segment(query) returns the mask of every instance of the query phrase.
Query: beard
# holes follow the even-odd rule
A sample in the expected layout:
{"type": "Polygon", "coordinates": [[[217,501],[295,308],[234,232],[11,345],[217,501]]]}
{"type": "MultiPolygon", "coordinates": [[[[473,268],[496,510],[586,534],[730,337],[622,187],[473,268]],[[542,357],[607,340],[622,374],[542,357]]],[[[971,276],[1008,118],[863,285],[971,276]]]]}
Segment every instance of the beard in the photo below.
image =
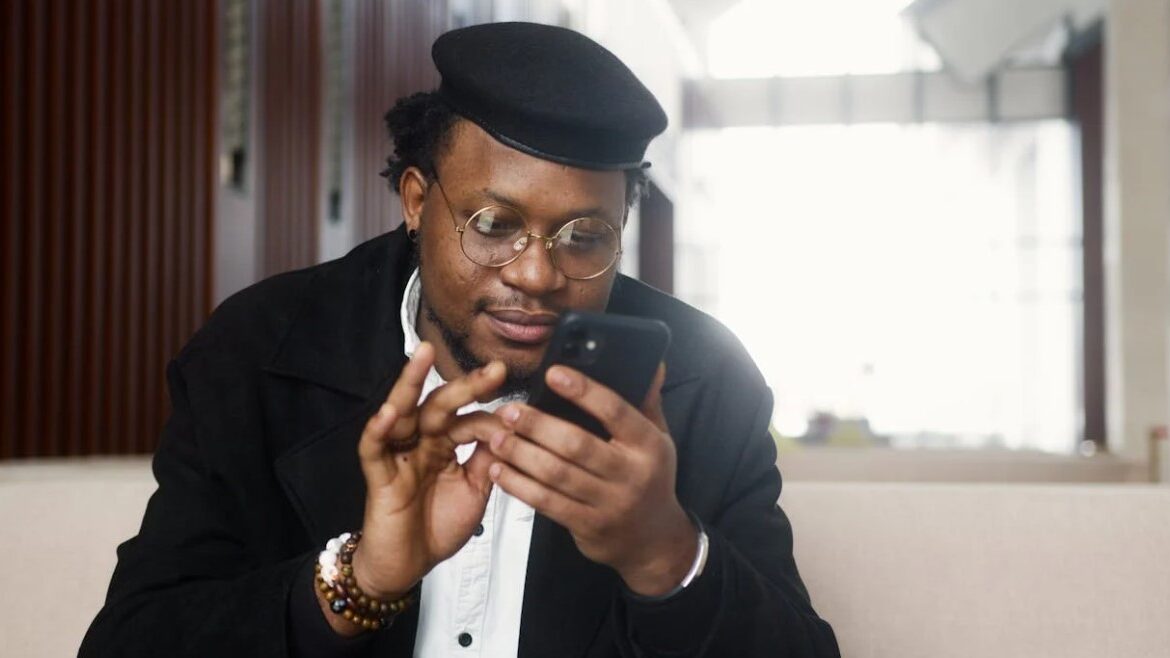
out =
{"type": "MultiPolygon", "coordinates": [[[[441,338],[459,369],[466,374],[484,366],[492,359],[490,355],[485,356],[475,354],[468,345],[469,332],[455,323],[447,321],[437,313],[427,299],[426,287],[423,285],[420,296],[420,313],[439,330],[441,338]]],[[[524,366],[505,362],[506,374],[504,382],[496,392],[499,397],[514,397],[528,394],[537,377],[537,368],[524,366]]],[[[482,297],[474,302],[471,317],[478,315],[494,305],[499,306],[525,306],[522,300],[510,300],[506,303],[496,302],[482,297]]],[[[422,245],[423,237],[421,231],[418,239],[412,246],[410,253],[412,268],[423,269],[422,245]]]]}
{"type": "MultiPolygon", "coordinates": [[[[439,329],[442,340],[458,366],[465,374],[484,366],[492,359],[475,354],[468,345],[469,336],[467,332],[444,320],[433,308],[427,298],[425,285],[420,294],[420,313],[425,313],[425,317],[439,329]]],[[[522,367],[506,363],[506,379],[497,391],[498,397],[512,397],[528,393],[536,375],[535,369],[522,367]]],[[[409,254],[413,268],[422,268],[422,249],[420,243],[415,243],[409,254]]],[[[473,308],[473,317],[491,307],[488,299],[478,299],[473,308]]]]}
{"type": "MultiPolygon", "coordinates": [[[[428,320],[438,328],[444,344],[460,369],[466,373],[485,366],[489,360],[475,354],[468,346],[468,333],[457,330],[451,324],[444,321],[433,309],[427,301],[424,288],[420,302],[421,308],[428,320]]],[[[497,391],[498,397],[510,397],[528,393],[536,373],[534,369],[519,367],[513,364],[506,364],[507,368],[505,380],[497,391]]],[[[475,307],[475,314],[481,312],[489,306],[487,300],[477,300],[475,307]]]]}

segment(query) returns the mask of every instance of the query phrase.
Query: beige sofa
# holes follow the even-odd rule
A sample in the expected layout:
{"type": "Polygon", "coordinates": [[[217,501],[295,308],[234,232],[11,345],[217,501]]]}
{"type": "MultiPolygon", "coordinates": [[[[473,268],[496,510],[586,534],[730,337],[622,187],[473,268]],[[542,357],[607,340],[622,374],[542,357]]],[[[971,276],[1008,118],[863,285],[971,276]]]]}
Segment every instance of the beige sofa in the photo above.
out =
{"type": "MultiPolygon", "coordinates": [[[[781,500],[795,527],[797,558],[818,610],[835,625],[844,656],[893,658],[936,657],[1170,657],[1170,487],[1123,485],[866,484],[790,482],[781,500]]],[[[3,655],[25,658],[72,656],[90,619],[101,605],[118,541],[134,533],[153,484],[145,460],[103,460],[0,465],[0,552],[12,560],[0,573],[0,635],[3,655]]]]}

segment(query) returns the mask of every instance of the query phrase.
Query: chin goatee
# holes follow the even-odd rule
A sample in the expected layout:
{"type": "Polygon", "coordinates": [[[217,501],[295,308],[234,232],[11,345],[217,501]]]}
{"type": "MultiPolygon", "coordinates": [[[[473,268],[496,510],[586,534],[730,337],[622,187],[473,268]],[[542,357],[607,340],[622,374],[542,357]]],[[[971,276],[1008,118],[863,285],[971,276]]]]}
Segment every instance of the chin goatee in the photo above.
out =
{"type": "MultiPolygon", "coordinates": [[[[427,319],[438,328],[443,341],[459,368],[466,373],[486,365],[487,361],[474,354],[467,346],[468,335],[457,331],[442,320],[427,303],[424,296],[421,305],[427,319]]],[[[508,365],[505,381],[497,391],[498,397],[508,397],[528,392],[534,375],[532,371],[522,370],[513,365],[508,365]]]]}

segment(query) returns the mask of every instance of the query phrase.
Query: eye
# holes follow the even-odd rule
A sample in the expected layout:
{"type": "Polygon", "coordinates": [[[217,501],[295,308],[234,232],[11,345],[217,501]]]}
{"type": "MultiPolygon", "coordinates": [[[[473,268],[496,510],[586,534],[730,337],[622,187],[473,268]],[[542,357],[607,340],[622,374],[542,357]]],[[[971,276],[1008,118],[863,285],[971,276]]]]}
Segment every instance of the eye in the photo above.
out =
{"type": "Polygon", "coordinates": [[[471,229],[480,236],[493,239],[509,239],[514,235],[523,231],[524,224],[522,219],[512,210],[501,207],[488,207],[476,213],[470,223],[471,229]]]}
{"type": "Polygon", "coordinates": [[[611,249],[616,242],[616,235],[612,228],[600,220],[586,218],[573,221],[563,227],[559,233],[557,242],[558,246],[576,251],[588,251],[598,249],[611,249]]]}
{"type": "Polygon", "coordinates": [[[572,246],[579,248],[586,248],[597,245],[603,240],[603,236],[595,233],[587,233],[581,230],[575,230],[571,232],[570,242],[572,246]]]}

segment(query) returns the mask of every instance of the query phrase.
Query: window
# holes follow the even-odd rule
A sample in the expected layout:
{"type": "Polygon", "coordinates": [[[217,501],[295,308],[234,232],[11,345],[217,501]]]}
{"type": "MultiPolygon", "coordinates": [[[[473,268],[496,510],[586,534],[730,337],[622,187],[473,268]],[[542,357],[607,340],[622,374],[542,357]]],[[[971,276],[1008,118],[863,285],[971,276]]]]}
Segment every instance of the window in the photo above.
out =
{"type": "MultiPolygon", "coordinates": [[[[1081,255],[1078,158],[1075,129],[1059,115],[1063,93],[1054,87],[1045,92],[1058,101],[1018,122],[961,121],[923,97],[942,89],[942,101],[969,94],[941,77],[941,61],[904,14],[908,0],[742,0],[711,22],[706,39],[707,70],[712,78],[777,78],[756,87],[707,85],[736,109],[749,101],[823,108],[798,114],[770,111],[724,114],[735,127],[691,131],[684,141],[684,190],[678,206],[678,295],[723,320],[741,337],[775,392],[774,428],[783,440],[807,444],[1029,449],[1068,454],[1077,449],[1081,418],[1081,255]],[[862,78],[918,109],[894,115],[915,123],[830,123],[848,119],[852,80],[862,78]],[[843,108],[809,102],[805,75],[839,81],[843,108]],[[906,73],[899,82],[932,80],[907,96],[875,74],[906,73]],[[756,122],[809,124],[750,127],[756,122]]],[[[1001,116],[1003,96],[989,88],[971,90],[963,117],[1001,116]]],[[[1046,80],[1063,80],[1058,69],[1049,68],[1046,80]]]]}
{"type": "Polygon", "coordinates": [[[1057,120],[1016,125],[956,124],[833,126],[733,129],[692,134],[686,146],[698,189],[680,207],[680,260],[679,295],[719,317],[739,335],[761,367],[776,396],[774,423],[779,434],[811,443],[947,447],[1009,447],[1069,453],[1076,448],[1079,374],[1080,254],[1073,132],[1067,122],[1057,120]]]}

